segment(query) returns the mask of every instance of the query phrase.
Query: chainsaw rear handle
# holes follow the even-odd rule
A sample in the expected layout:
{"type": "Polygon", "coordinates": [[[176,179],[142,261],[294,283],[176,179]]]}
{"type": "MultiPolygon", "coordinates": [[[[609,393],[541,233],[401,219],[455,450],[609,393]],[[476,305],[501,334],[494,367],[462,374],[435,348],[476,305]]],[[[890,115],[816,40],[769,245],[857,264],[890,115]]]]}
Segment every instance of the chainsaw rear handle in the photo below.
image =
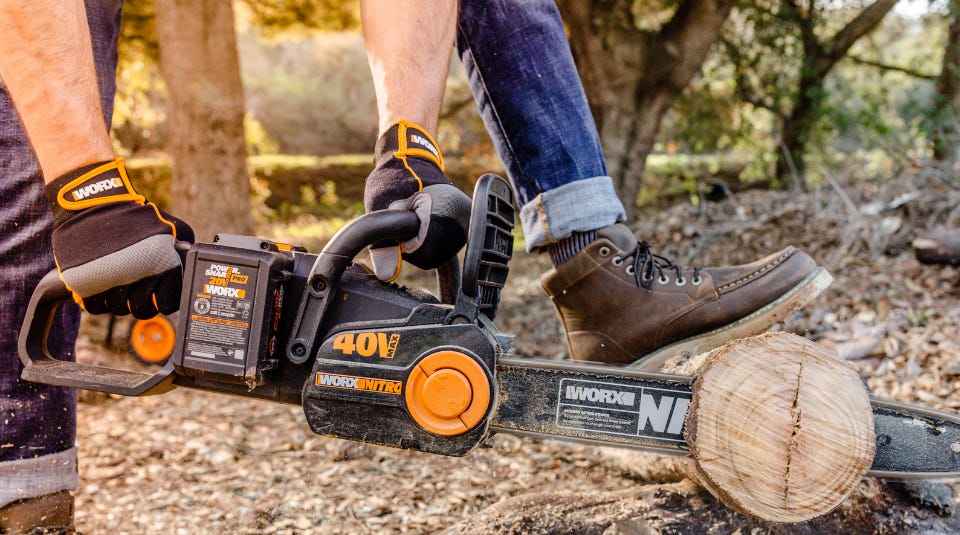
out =
{"type": "Polygon", "coordinates": [[[63,304],[73,301],[72,294],[61,279],[57,270],[53,269],[43,277],[33,292],[25,316],[18,342],[19,355],[24,366],[30,368],[33,358],[53,358],[47,346],[47,341],[56,310],[63,304]]]}
{"type": "MultiPolygon", "coordinates": [[[[117,370],[59,360],[52,355],[48,346],[49,334],[58,308],[63,304],[73,302],[73,295],[61,278],[57,269],[53,269],[42,278],[31,296],[18,339],[18,351],[23,367],[22,379],[69,387],[111,392],[131,396],[158,394],[170,390],[172,386],[173,363],[169,362],[160,370],[155,373],[145,373],[117,370]]],[[[191,244],[187,242],[177,242],[175,246],[182,263],[191,244]]]]}
{"type": "Polygon", "coordinates": [[[72,294],[60,278],[57,270],[52,270],[43,277],[31,297],[18,341],[18,351],[23,367],[21,378],[25,380],[59,386],[107,392],[128,396],[138,396],[160,394],[173,389],[173,362],[169,360],[163,368],[153,373],[143,373],[96,366],[57,359],[49,350],[48,341],[51,327],[58,308],[62,305],[73,301],[72,294]]]}

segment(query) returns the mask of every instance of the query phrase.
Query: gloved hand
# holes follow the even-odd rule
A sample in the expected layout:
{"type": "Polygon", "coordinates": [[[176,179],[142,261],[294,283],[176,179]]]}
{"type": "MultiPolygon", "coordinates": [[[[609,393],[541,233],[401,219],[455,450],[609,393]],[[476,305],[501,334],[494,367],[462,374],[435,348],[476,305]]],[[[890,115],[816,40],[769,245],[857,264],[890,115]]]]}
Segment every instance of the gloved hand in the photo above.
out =
{"type": "Polygon", "coordinates": [[[399,275],[403,259],[422,269],[434,269],[455,256],[465,243],[471,208],[470,197],[450,183],[443,173],[443,158],[431,136],[422,128],[406,121],[399,121],[379,138],[375,152],[375,168],[368,177],[365,184],[364,205],[367,212],[390,208],[415,211],[420,218],[421,224],[417,237],[400,244],[392,243],[375,244],[369,248],[376,275],[381,280],[392,281],[399,275]]]}
{"type": "Polygon", "coordinates": [[[45,193],[54,213],[53,252],[62,279],[83,309],[96,314],[110,312],[117,315],[133,314],[136,318],[145,319],[160,313],[170,314],[179,308],[182,273],[181,260],[174,247],[176,240],[193,242],[193,230],[183,222],[164,213],[134,190],[126,174],[122,159],[84,166],[64,175],[45,186],[45,193]]]}

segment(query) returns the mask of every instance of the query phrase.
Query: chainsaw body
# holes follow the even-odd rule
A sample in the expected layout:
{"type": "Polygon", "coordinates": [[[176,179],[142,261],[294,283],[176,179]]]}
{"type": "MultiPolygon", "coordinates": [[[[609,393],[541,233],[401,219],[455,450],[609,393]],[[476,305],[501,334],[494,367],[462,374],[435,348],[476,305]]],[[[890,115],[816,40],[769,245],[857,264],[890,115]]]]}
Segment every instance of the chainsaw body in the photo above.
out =
{"type": "Polygon", "coordinates": [[[462,274],[456,259],[437,270],[440,299],[422,291],[382,282],[352,259],[366,246],[385,239],[403,241],[416,235],[420,223],[413,212],[385,211],[360,217],[341,229],[319,254],[257,238],[220,234],[213,243],[197,243],[184,248],[184,280],[176,343],[172,356],[164,367],[149,375],[52,359],[44,343],[50,320],[57,306],[70,298],[55,271],[47,275],[33,296],[20,341],[25,380],[134,396],[158,394],[179,386],[302,405],[309,426],[318,434],[449,455],[465,455],[485,438],[496,399],[496,360],[509,344],[510,337],[498,332],[492,323],[512,253],[514,212],[510,187],[496,175],[484,175],[477,184],[462,274]]]}

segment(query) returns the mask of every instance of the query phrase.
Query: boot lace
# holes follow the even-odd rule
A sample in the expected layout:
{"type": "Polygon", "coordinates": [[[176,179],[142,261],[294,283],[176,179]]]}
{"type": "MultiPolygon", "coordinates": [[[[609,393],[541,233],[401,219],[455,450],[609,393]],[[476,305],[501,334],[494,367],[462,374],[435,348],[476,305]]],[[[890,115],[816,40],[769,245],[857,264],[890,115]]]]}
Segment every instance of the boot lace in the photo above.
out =
{"type": "MultiPolygon", "coordinates": [[[[661,281],[668,280],[664,272],[671,269],[675,272],[677,284],[682,286],[686,281],[681,272],[683,267],[675,263],[670,259],[654,252],[650,243],[644,240],[639,242],[636,248],[625,257],[625,261],[632,259],[632,272],[638,287],[649,288],[655,278],[661,281]]],[[[701,280],[700,273],[701,267],[693,267],[693,284],[699,284],[701,280]]]]}

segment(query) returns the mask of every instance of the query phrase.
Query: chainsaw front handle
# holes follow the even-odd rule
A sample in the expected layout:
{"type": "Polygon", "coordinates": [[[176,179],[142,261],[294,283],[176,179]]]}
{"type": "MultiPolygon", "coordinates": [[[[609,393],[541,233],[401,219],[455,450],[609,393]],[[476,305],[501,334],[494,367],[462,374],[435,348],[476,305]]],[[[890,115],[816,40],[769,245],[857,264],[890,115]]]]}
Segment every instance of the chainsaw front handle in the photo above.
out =
{"type": "Polygon", "coordinates": [[[352,221],[338,231],[324,247],[318,256],[307,279],[305,295],[299,304],[290,337],[286,349],[286,357],[292,362],[299,364],[306,362],[316,349],[316,327],[320,325],[343,273],[360,251],[375,243],[385,241],[403,242],[416,236],[420,227],[420,220],[414,212],[388,209],[366,214],[352,221]]]}

